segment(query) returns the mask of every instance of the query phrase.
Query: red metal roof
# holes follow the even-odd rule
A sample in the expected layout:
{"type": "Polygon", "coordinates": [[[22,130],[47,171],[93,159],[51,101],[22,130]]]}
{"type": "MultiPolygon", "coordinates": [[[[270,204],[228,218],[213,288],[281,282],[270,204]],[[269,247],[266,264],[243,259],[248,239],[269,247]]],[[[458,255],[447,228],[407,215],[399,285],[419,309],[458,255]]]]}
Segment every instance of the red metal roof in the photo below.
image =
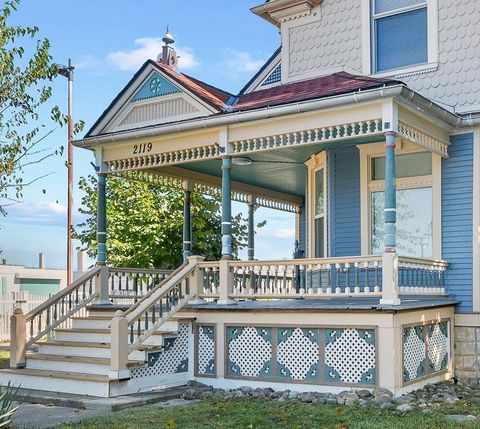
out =
{"type": "Polygon", "coordinates": [[[201,99],[219,110],[223,110],[226,106],[227,101],[232,97],[232,94],[181,73],[178,73],[167,66],[157,61],[156,65],[167,75],[201,99]]]}
{"type": "Polygon", "coordinates": [[[370,89],[402,83],[398,80],[366,77],[353,75],[345,72],[339,72],[330,75],[308,80],[279,86],[242,95],[234,107],[236,111],[253,109],[302,101],[306,100],[331,96],[362,90],[370,89]]]}

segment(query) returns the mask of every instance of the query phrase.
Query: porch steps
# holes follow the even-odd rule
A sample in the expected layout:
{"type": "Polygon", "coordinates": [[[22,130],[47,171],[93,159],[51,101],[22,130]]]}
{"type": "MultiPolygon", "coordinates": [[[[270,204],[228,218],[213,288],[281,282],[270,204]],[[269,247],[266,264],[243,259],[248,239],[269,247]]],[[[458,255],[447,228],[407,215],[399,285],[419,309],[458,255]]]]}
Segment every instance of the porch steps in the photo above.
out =
{"type": "MultiPolygon", "coordinates": [[[[139,391],[138,387],[128,388],[128,381],[109,379],[111,348],[111,337],[110,326],[113,315],[119,308],[89,307],[86,316],[72,318],[72,328],[58,328],[53,331],[52,339],[37,342],[38,351],[34,353],[27,353],[26,368],[18,369],[6,369],[0,370],[0,384],[6,384],[9,380],[13,386],[20,386],[25,389],[38,389],[65,393],[106,397],[135,392],[139,391]]],[[[165,322],[158,331],[151,335],[140,348],[129,355],[128,370],[146,367],[146,352],[162,350],[166,339],[175,338],[178,332],[179,321],[192,320],[188,317],[176,316],[165,322]]],[[[144,322],[141,318],[141,329],[144,322]]]]}

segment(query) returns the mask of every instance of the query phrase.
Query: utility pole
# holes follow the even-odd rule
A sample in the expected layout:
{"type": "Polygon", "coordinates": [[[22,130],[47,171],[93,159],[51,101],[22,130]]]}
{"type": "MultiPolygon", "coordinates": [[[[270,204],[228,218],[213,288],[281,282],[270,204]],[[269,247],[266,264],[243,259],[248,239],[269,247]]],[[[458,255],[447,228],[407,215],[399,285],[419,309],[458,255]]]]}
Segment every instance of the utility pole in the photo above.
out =
{"type": "Polygon", "coordinates": [[[72,230],[73,193],[73,131],[73,80],[74,68],[71,64],[71,58],[68,61],[68,66],[57,64],[55,64],[60,75],[67,77],[68,81],[68,184],[67,217],[67,284],[71,284],[73,280],[72,259],[72,238],[71,234],[72,230]]]}

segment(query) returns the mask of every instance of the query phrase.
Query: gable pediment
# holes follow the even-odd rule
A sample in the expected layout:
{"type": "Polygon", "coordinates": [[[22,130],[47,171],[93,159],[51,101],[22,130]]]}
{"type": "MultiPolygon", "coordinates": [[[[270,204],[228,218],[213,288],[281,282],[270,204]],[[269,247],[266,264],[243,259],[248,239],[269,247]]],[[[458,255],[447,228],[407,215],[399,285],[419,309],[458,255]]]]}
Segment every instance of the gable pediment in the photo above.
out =
{"type": "Polygon", "coordinates": [[[216,113],[215,109],[172,78],[164,73],[151,62],[147,62],[128,84],[87,134],[87,136],[93,136],[120,131],[126,131],[153,125],[157,125],[204,116],[216,113]]]}

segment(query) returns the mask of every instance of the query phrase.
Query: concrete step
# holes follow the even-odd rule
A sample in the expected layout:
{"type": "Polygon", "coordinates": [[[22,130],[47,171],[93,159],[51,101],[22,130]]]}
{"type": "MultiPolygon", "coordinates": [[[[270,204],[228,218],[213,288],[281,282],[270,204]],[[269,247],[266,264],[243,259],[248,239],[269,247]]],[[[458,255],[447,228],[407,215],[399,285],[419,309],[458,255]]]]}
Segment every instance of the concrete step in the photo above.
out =
{"type": "MultiPolygon", "coordinates": [[[[91,374],[102,375],[107,375],[110,368],[110,359],[104,358],[87,357],[63,355],[47,355],[36,353],[27,355],[27,368],[32,369],[67,372],[91,374]]],[[[133,368],[145,365],[145,361],[128,361],[128,368],[133,368]]]]}
{"type": "Polygon", "coordinates": [[[47,370],[23,368],[25,369],[4,369],[0,370],[0,385],[7,385],[8,381],[13,386],[20,386],[24,389],[29,389],[44,390],[84,395],[88,395],[102,397],[109,397],[111,380],[106,376],[71,372],[53,371],[47,370]]]}

